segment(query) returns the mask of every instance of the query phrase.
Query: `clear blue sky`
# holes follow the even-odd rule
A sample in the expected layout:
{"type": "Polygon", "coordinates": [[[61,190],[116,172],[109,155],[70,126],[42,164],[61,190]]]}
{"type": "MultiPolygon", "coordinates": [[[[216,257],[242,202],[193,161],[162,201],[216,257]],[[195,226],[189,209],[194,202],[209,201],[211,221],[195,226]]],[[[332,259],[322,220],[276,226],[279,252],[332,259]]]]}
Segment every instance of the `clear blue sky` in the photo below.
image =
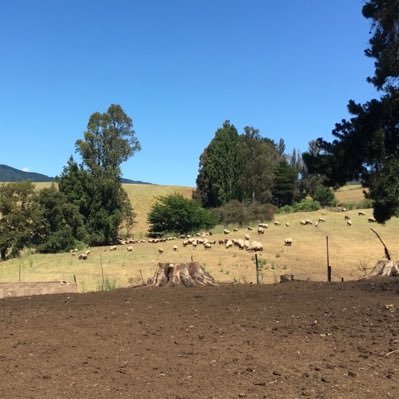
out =
{"type": "Polygon", "coordinates": [[[330,138],[335,123],[348,116],[346,106],[350,97],[361,103],[377,95],[366,79],[373,71],[373,61],[363,56],[369,37],[369,22],[361,14],[363,0],[80,0],[15,0],[2,3],[0,15],[0,163],[53,176],[60,174],[70,155],[74,155],[74,142],[83,136],[89,117],[94,111],[104,112],[111,103],[119,104],[132,119],[142,150],[122,165],[123,177],[161,184],[195,186],[200,156],[224,121],[229,119],[241,133],[246,125],[260,129],[262,135],[276,141],[283,138],[290,153],[294,147],[305,152],[309,141],[318,137],[330,138]]]}

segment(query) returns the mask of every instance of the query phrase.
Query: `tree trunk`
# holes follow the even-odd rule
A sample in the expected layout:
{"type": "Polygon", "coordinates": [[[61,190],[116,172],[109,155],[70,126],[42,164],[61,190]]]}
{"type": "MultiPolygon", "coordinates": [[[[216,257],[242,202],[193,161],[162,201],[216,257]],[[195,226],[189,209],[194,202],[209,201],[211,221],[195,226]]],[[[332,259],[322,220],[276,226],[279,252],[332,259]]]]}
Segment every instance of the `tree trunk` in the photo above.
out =
{"type": "Polygon", "coordinates": [[[203,285],[217,285],[211,275],[203,269],[201,265],[197,262],[181,263],[177,264],[167,263],[160,263],[158,265],[158,269],[152,278],[148,280],[147,286],[157,286],[159,287],[164,286],[168,287],[173,286],[182,286],[189,287],[203,285]]]}
{"type": "Polygon", "coordinates": [[[399,276],[399,265],[398,263],[388,259],[382,259],[384,260],[379,260],[373,270],[367,277],[368,278],[379,277],[384,277],[399,276]]]}

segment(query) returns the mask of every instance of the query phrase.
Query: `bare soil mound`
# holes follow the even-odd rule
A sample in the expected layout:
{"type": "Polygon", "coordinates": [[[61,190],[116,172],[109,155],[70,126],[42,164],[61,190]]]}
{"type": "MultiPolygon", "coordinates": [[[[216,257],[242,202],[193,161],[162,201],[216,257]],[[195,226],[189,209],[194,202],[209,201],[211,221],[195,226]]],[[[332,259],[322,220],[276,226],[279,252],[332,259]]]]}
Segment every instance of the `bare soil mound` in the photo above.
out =
{"type": "Polygon", "coordinates": [[[171,398],[175,399],[202,398],[333,398],[357,399],[386,397],[399,398],[399,283],[395,277],[389,280],[336,283],[292,282],[276,285],[246,285],[182,288],[149,288],[121,289],[106,293],[64,294],[0,300],[0,398],[141,398],[171,398]]]}

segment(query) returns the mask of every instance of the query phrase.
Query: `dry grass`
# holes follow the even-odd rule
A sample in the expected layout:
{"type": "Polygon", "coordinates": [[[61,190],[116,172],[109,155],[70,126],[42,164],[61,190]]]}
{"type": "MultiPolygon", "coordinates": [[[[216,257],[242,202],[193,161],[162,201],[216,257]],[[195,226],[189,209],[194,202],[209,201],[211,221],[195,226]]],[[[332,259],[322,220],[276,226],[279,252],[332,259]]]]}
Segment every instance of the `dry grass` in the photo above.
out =
{"type": "MultiPolygon", "coordinates": [[[[264,251],[257,255],[263,264],[261,272],[263,282],[272,283],[279,280],[281,274],[294,274],[295,278],[326,281],[326,236],[329,236],[330,258],[334,281],[358,279],[363,276],[364,267],[369,271],[384,254],[382,246],[370,229],[371,226],[378,231],[392,253],[393,258],[398,260],[397,238],[399,234],[399,224],[396,218],[391,220],[384,226],[367,223],[367,217],[371,214],[371,210],[365,210],[368,216],[358,216],[358,210],[346,212],[352,219],[352,226],[347,226],[343,213],[329,211],[325,216],[327,223],[320,223],[317,228],[313,225],[302,226],[299,222],[303,219],[311,219],[315,221],[319,218],[320,212],[278,215],[281,227],[270,224],[264,235],[258,236],[254,231],[250,232],[251,238],[263,242],[264,251]],[[291,247],[283,246],[283,240],[290,237],[294,240],[291,247]],[[285,221],[291,222],[289,228],[284,225],[285,221]]],[[[206,250],[201,246],[184,248],[181,243],[182,239],[158,244],[134,244],[132,252],[128,252],[125,246],[119,246],[116,252],[111,252],[102,247],[91,249],[91,254],[86,261],[81,261],[67,253],[51,255],[27,254],[19,259],[10,260],[1,264],[0,271],[0,281],[18,281],[20,267],[22,281],[63,280],[72,281],[75,274],[81,291],[97,290],[101,285],[101,263],[105,275],[116,280],[119,286],[141,283],[141,274],[145,281],[153,274],[159,261],[168,262],[187,262],[192,258],[204,265],[218,282],[255,282],[254,254],[234,248],[227,250],[221,245],[216,245],[212,250],[206,250]],[[159,246],[165,250],[161,256],[158,251],[159,246]],[[173,245],[178,245],[178,251],[173,253],[173,245]]],[[[229,238],[241,238],[248,232],[241,228],[238,232],[229,234],[229,238]]],[[[212,239],[223,239],[227,237],[221,233],[213,234],[212,239]]],[[[220,227],[214,231],[221,231],[220,227]]]]}
{"type": "Polygon", "coordinates": [[[343,187],[342,187],[335,192],[336,197],[339,203],[358,203],[363,200],[364,200],[364,196],[363,192],[364,188],[360,185],[347,185],[343,187]]]}

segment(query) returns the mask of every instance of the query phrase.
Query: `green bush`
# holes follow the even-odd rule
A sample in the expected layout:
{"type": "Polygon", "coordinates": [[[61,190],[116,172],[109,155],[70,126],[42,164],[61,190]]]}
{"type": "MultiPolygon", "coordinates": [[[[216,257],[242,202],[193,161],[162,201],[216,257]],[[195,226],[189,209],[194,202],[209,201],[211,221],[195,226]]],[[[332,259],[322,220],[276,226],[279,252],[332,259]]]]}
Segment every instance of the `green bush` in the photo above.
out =
{"type": "Polygon", "coordinates": [[[336,200],[334,192],[332,188],[324,186],[319,186],[316,190],[313,196],[314,200],[319,202],[322,206],[335,206],[336,204],[336,200]]]}
{"type": "Polygon", "coordinates": [[[175,193],[170,195],[160,197],[154,205],[148,215],[148,221],[150,224],[150,232],[173,233],[187,233],[204,229],[208,229],[214,227],[217,223],[217,218],[214,213],[201,207],[197,201],[185,198],[180,194],[175,193]]]}

